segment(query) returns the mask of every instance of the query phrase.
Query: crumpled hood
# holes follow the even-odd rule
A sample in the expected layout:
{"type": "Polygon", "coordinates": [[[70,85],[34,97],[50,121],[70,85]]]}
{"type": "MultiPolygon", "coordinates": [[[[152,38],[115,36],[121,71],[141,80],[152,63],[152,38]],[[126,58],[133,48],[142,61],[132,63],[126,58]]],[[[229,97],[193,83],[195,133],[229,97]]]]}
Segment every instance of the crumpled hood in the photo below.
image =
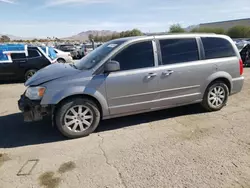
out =
{"type": "Polygon", "coordinates": [[[69,64],[55,63],[56,64],[52,64],[40,70],[33,76],[28,80],[26,81],[25,86],[39,85],[46,82],[60,78],[67,76],[75,75],[76,74],[81,72],[81,70],[76,69],[69,64]]]}

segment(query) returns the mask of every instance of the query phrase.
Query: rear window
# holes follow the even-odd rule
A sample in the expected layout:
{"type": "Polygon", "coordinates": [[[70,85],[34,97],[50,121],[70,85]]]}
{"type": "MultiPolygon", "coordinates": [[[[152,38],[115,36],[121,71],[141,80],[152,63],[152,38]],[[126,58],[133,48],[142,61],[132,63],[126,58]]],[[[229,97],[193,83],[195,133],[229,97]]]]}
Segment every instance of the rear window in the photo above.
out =
{"type": "Polygon", "coordinates": [[[228,40],[222,38],[204,37],[202,38],[201,39],[204,47],[205,53],[205,58],[207,59],[222,58],[227,57],[231,57],[236,55],[234,50],[231,44],[228,40]]]}
{"type": "Polygon", "coordinates": [[[160,44],[162,57],[162,61],[163,65],[173,64],[178,63],[188,62],[195,61],[199,60],[199,55],[198,50],[197,43],[195,38],[192,38],[188,39],[170,39],[160,40],[160,44]]]}

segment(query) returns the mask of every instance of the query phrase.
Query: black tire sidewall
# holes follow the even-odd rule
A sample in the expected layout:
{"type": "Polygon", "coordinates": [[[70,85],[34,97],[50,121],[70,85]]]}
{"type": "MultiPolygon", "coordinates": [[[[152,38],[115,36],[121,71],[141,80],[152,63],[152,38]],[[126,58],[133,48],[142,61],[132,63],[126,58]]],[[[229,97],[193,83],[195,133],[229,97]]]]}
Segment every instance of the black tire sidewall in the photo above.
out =
{"type": "Polygon", "coordinates": [[[66,61],[64,59],[60,58],[56,61],[58,61],[58,63],[66,63],[66,61]]]}
{"type": "Polygon", "coordinates": [[[34,69],[29,69],[31,70],[27,70],[25,73],[24,80],[27,81],[28,80],[27,75],[30,71],[31,73],[31,71],[36,73],[38,71],[34,69]]]}
{"type": "Polygon", "coordinates": [[[228,100],[229,94],[229,90],[226,84],[222,82],[215,82],[209,86],[205,93],[202,104],[204,108],[208,110],[209,111],[218,111],[222,109],[226,104],[228,100]],[[209,105],[208,99],[208,95],[210,91],[216,87],[218,86],[221,86],[224,90],[226,94],[225,95],[225,99],[223,103],[220,107],[215,108],[209,105]]]}
{"type": "Polygon", "coordinates": [[[87,136],[93,132],[95,131],[99,124],[100,120],[100,112],[98,108],[95,103],[90,100],[86,99],[73,99],[66,101],[57,109],[55,118],[57,127],[61,133],[65,136],[69,138],[78,138],[82,137],[87,136]],[[64,124],[64,118],[67,111],[72,107],[79,105],[85,105],[92,111],[94,118],[93,116],[93,121],[90,127],[86,130],[82,132],[73,132],[68,129],[64,124]]]}

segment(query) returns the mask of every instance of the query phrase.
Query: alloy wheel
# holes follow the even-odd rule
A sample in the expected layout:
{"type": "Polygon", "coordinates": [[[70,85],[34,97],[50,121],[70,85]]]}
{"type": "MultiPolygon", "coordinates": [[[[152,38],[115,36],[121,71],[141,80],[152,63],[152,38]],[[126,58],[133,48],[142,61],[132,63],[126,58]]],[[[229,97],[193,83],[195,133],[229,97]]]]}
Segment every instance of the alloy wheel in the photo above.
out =
{"type": "Polygon", "coordinates": [[[90,108],[84,105],[77,105],[79,106],[74,106],[69,109],[66,113],[64,119],[64,124],[70,131],[77,132],[82,132],[86,130],[92,125],[94,117],[92,112],[90,108]]]}
{"type": "Polygon", "coordinates": [[[224,104],[226,97],[226,92],[223,87],[219,86],[217,86],[215,87],[209,91],[208,96],[208,102],[210,106],[214,108],[218,108],[224,104]]]}

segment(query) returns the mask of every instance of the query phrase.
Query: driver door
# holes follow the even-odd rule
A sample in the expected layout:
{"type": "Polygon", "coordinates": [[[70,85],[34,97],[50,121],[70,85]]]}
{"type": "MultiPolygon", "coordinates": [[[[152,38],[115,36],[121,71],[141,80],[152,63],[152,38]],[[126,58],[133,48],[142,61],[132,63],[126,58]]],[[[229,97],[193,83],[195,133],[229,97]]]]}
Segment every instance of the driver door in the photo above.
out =
{"type": "Polygon", "coordinates": [[[121,51],[111,59],[120,63],[120,71],[116,72],[112,72],[107,76],[106,81],[106,85],[107,97],[110,113],[111,115],[129,113],[146,110],[156,107],[157,92],[158,84],[158,76],[156,72],[155,57],[152,41],[145,41],[141,42],[138,42],[130,45],[121,51]]]}

